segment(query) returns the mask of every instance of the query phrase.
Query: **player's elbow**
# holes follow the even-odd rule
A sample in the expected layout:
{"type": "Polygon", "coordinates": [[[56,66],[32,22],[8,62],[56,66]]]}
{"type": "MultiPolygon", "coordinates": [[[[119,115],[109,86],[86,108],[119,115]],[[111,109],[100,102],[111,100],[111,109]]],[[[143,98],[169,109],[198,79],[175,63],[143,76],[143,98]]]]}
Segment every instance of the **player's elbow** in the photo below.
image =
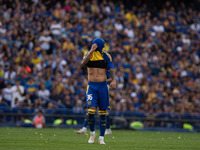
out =
{"type": "Polygon", "coordinates": [[[82,60],[81,65],[82,68],[83,66],[84,68],[85,64],[82,60]]]}
{"type": "Polygon", "coordinates": [[[115,72],[114,68],[110,68],[109,71],[111,72],[115,72]]]}

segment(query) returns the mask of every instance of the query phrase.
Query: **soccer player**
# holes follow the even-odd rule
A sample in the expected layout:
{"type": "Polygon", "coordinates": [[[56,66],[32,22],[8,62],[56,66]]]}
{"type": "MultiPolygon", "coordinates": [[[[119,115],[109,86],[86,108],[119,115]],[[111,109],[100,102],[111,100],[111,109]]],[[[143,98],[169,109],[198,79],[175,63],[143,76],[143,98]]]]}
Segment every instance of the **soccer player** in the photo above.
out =
{"type": "Polygon", "coordinates": [[[116,87],[115,73],[114,68],[111,57],[108,53],[103,51],[104,47],[104,42],[102,39],[98,38],[93,41],[92,46],[90,50],[84,57],[81,63],[82,67],[83,66],[87,65],[88,73],[88,84],[86,93],[87,97],[86,99],[87,103],[88,111],[88,121],[90,128],[90,137],[88,141],[90,144],[94,143],[96,135],[95,132],[95,113],[98,105],[99,109],[100,123],[100,129],[99,144],[105,144],[104,141],[104,137],[106,126],[106,110],[110,107],[109,100],[109,96],[107,84],[106,70],[108,69],[110,73],[112,82],[110,84],[111,89],[115,89],[116,87]]]}
{"type": "MultiPolygon", "coordinates": [[[[110,122],[109,109],[107,109],[106,112],[106,126],[105,135],[111,135],[112,133],[111,129],[110,128],[110,122]]],[[[87,133],[88,119],[88,113],[87,111],[86,116],[84,120],[84,123],[82,129],[81,129],[75,133],[80,134],[86,134],[87,133]]],[[[112,80],[110,76],[110,71],[109,73],[108,68],[106,72],[107,80],[108,85],[112,80]]]]}

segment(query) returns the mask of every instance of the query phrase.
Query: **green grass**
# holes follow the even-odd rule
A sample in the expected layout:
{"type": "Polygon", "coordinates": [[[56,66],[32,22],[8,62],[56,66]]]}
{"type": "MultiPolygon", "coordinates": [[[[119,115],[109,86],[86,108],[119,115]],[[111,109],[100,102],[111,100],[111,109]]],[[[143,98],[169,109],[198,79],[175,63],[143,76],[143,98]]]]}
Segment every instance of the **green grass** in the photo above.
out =
{"type": "MultiPolygon", "coordinates": [[[[99,149],[104,150],[161,150],[200,150],[200,133],[192,133],[158,132],[149,132],[135,131],[113,130],[113,134],[105,136],[106,145],[98,145],[98,135],[94,144],[89,144],[87,143],[89,136],[88,134],[84,135],[79,135],[74,132],[77,130],[69,129],[44,129],[22,128],[0,128],[0,150],[95,150],[99,149]]],[[[99,133],[99,131],[96,132],[99,133]]]]}

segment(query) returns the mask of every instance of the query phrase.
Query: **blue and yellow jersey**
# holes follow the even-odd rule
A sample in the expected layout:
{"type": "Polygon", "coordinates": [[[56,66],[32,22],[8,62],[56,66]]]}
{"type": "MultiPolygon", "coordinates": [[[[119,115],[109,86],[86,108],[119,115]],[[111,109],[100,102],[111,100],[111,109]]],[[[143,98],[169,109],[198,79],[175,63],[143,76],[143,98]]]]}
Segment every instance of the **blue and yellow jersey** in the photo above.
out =
{"type": "Polygon", "coordinates": [[[82,33],[81,36],[82,39],[88,39],[90,36],[90,34],[86,33],[82,33]]]}
{"type": "MultiPolygon", "coordinates": [[[[104,51],[105,52],[101,53],[98,51],[94,51],[92,54],[92,55],[88,63],[87,62],[87,67],[92,68],[104,68],[109,70],[110,69],[114,69],[114,66],[112,61],[112,57],[108,53],[104,51]]],[[[84,58],[87,54],[89,53],[85,53],[84,58]]]]}
{"type": "MultiPolygon", "coordinates": [[[[87,62],[87,67],[92,68],[99,68],[112,69],[114,68],[111,56],[105,51],[105,44],[104,40],[103,40],[100,38],[95,38],[97,39],[93,40],[92,45],[95,44],[97,44],[97,49],[94,51],[93,52],[88,63],[87,62]]],[[[85,53],[84,58],[87,54],[89,53],[85,53]]]]}
{"type": "Polygon", "coordinates": [[[130,42],[124,42],[123,45],[124,49],[128,51],[131,49],[130,42]]]}
{"type": "Polygon", "coordinates": [[[128,64],[123,64],[123,66],[125,78],[128,78],[128,76],[131,71],[131,66],[128,64]]]}
{"type": "Polygon", "coordinates": [[[25,86],[26,91],[30,92],[28,93],[32,93],[37,92],[35,91],[39,88],[38,87],[34,82],[33,84],[28,82],[25,86]]]}

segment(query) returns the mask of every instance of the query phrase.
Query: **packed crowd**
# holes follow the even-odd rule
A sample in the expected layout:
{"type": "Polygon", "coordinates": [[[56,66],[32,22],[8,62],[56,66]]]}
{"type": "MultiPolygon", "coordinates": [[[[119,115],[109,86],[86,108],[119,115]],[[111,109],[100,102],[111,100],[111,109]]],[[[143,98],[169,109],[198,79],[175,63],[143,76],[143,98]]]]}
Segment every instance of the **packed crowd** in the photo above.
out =
{"type": "Polygon", "coordinates": [[[22,1],[0,0],[0,77],[8,80],[0,79],[0,105],[5,106],[10,105],[11,108],[21,107],[32,108],[54,108],[58,106],[34,96],[37,95],[51,99],[65,105],[68,108],[72,108],[74,112],[83,112],[86,105],[85,98],[85,92],[87,84],[86,68],[81,68],[80,63],[85,52],[90,49],[92,40],[98,37],[104,39],[106,43],[105,48],[112,56],[116,72],[117,88],[115,91],[110,91],[110,100],[111,108],[117,112],[136,111],[145,112],[200,113],[200,57],[200,12],[195,9],[195,3],[190,3],[187,1],[151,1],[143,2],[142,0],[134,1],[126,1],[90,0],[92,1],[80,0],[67,0],[58,2],[55,0],[42,0],[22,1]],[[16,85],[11,84],[6,80],[13,81],[16,85]]]}

